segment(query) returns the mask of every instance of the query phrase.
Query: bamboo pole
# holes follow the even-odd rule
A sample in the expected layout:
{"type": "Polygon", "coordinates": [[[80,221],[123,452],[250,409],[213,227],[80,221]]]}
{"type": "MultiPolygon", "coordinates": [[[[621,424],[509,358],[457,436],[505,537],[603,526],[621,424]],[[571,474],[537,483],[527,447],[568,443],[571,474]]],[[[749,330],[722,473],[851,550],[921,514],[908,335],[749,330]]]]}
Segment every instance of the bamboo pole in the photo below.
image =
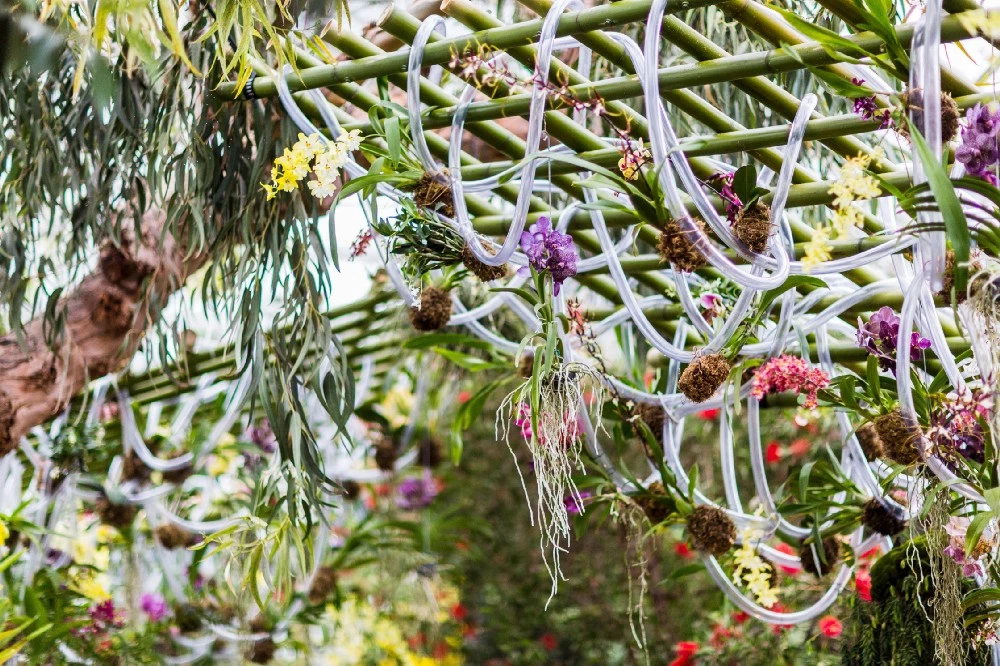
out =
{"type": "MultiPolygon", "coordinates": [[[[298,76],[288,77],[289,88],[293,91],[324,87],[334,84],[376,78],[406,70],[409,52],[401,50],[390,55],[369,57],[355,61],[320,67],[298,76]]],[[[427,48],[424,54],[424,65],[441,64],[448,62],[454,54],[476,49],[481,44],[488,43],[502,49],[530,43],[535,40],[543,22],[539,19],[447,39],[427,48]]],[[[649,10],[649,0],[624,0],[610,4],[566,14],[559,22],[556,36],[564,36],[587,30],[595,30],[641,21],[646,18],[649,10]]],[[[256,97],[268,97],[277,95],[276,85],[267,76],[255,78],[252,89],[256,97]]],[[[704,5],[711,4],[711,0],[678,0],[669,4],[668,12],[681,12],[704,5]]],[[[232,82],[219,86],[218,92],[222,97],[234,98],[241,92],[232,82]]]]}

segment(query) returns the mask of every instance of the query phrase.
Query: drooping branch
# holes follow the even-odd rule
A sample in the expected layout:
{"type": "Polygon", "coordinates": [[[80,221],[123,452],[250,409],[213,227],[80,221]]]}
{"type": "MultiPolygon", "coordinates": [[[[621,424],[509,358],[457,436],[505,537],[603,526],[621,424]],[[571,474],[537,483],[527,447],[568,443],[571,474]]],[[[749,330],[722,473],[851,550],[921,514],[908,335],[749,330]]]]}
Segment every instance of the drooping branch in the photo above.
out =
{"type": "Polygon", "coordinates": [[[106,240],[101,248],[98,267],[69,294],[61,299],[57,310],[63,323],[55,340],[50,340],[52,325],[41,316],[24,326],[22,344],[13,333],[0,338],[0,455],[5,455],[16,448],[21,438],[32,428],[59,414],[73,397],[92,380],[123,368],[130,361],[148,328],[167,299],[207,259],[205,254],[188,255],[188,250],[164,229],[166,213],[154,208],[142,215],[139,238],[130,222],[123,221],[119,243],[106,240]]]}

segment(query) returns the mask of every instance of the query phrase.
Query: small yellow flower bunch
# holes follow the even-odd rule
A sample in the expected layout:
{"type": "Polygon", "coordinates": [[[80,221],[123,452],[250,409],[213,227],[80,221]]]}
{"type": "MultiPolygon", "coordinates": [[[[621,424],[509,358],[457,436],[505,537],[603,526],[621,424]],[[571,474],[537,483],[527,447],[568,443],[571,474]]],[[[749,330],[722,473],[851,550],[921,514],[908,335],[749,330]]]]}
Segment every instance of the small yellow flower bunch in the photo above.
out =
{"type": "Polygon", "coordinates": [[[637,180],[639,176],[639,169],[645,164],[653,158],[650,151],[644,147],[641,139],[635,142],[629,142],[627,146],[623,147],[623,155],[620,159],[618,165],[619,169],[626,180],[637,180]]]}
{"type": "Polygon", "coordinates": [[[845,238],[852,230],[863,225],[863,211],[854,203],[875,198],[881,194],[881,190],[876,179],[866,170],[871,162],[880,158],[882,153],[881,148],[877,148],[867,155],[859,153],[856,157],[848,159],[840,171],[839,177],[834,180],[827,192],[835,197],[832,202],[834,213],[829,225],[815,229],[810,240],[805,247],[805,253],[802,259],[803,267],[808,270],[831,258],[832,246],[830,242],[832,237],[845,238]]]}
{"type": "Polygon", "coordinates": [[[272,167],[270,184],[260,183],[266,192],[268,201],[273,199],[278,192],[291,192],[298,188],[301,181],[311,173],[316,177],[307,183],[311,193],[317,198],[322,199],[335,195],[337,190],[336,183],[340,176],[340,169],[346,164],[350,153],[359,149],[363,138],[359,129],[341,134],[335,141],[327,141],[317,133],[307,136],[302,133],[298,133],[298,141],[290,148],[286,147],[283,154],[275,159],[272,167]]]}
{"type": "Polygon", "coordinates": [[[735,568],[733,574],[734,579],[742,582],[760,605],[766,608],[772,608],[778,601],[777,594],[770,584],[772,573],[770,567],[758,554],[754,544],[759,540],[760,536],[755,530],[748,528],[741,533],[742,546],[734,552],[735,568]]]}

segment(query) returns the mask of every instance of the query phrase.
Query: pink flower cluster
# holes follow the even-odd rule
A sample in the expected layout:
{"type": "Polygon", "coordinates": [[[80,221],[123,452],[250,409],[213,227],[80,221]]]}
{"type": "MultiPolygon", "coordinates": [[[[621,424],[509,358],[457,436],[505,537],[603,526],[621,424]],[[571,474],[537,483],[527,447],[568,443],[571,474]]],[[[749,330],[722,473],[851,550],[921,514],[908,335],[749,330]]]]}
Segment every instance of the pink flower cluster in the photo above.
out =
{"type": "MultiPolygon", "coordinates": [[[[526,441],[530,442],[533,436],[531,417],[531,408],[528,403],[522,402],[519,407],[519,412],[517,417],[514,421],[514,425],[520,429],[522,436],[526,441]]],[[[561,443],[563,447],[567,447],[581,436],[581,427],[578,419],[573,422],[571,415],[568,414],[563,416],[568,426],[566,429],[561,443]]],[[[539,444],[544,445],[547,443],[544,436],[538,436],[539,444]]]]}
{"type": "Polygon", "coordinates": [[[804,406],[811,409],[817,407],[817,393],[828,386],[830,379],[823,371],[817,368],[810,368],[803,359],[787,355],[768,359],[756,372],[750,394],[760,400],[767,394],[791,391],[806,395],[804,406]]]}

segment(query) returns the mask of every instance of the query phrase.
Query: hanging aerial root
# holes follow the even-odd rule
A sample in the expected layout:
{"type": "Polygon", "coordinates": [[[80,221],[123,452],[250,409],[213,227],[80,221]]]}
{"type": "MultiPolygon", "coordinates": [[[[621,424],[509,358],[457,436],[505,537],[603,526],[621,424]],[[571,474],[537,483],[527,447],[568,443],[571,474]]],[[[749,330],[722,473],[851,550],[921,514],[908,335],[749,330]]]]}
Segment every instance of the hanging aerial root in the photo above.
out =
{"type": "MultiPolygon", "coordinates": [[[[540,530],[543,560],[552,580],[551,596],[556,593],[559,579],[564,578],[560,564],[560,556],[568,547],[572,534],[567,502],[583,507],[582,499],[572,477],[575,470],[582,469],[581,455],[582,449],[581,411],[589,403],[598,428],[605,390],[600,374],[588,366],[578,363],[566,363],[558,366],[540,380],[540,394],[535,414],[531,408],[531,380],[526,380],[505,397],[497,411],[496,432],[498,438],[502,436],[517,461],[509,436],[511,422],[519,427],[531,454],[536,488],[536,495],[531,516],[533,524],[537,521],[540,530]],[[589,384],[593,394],[585,396],[585,384],[589,384]]],[[[522,474],[522,485],[530,509],[533,504],[522,474]]]]}

